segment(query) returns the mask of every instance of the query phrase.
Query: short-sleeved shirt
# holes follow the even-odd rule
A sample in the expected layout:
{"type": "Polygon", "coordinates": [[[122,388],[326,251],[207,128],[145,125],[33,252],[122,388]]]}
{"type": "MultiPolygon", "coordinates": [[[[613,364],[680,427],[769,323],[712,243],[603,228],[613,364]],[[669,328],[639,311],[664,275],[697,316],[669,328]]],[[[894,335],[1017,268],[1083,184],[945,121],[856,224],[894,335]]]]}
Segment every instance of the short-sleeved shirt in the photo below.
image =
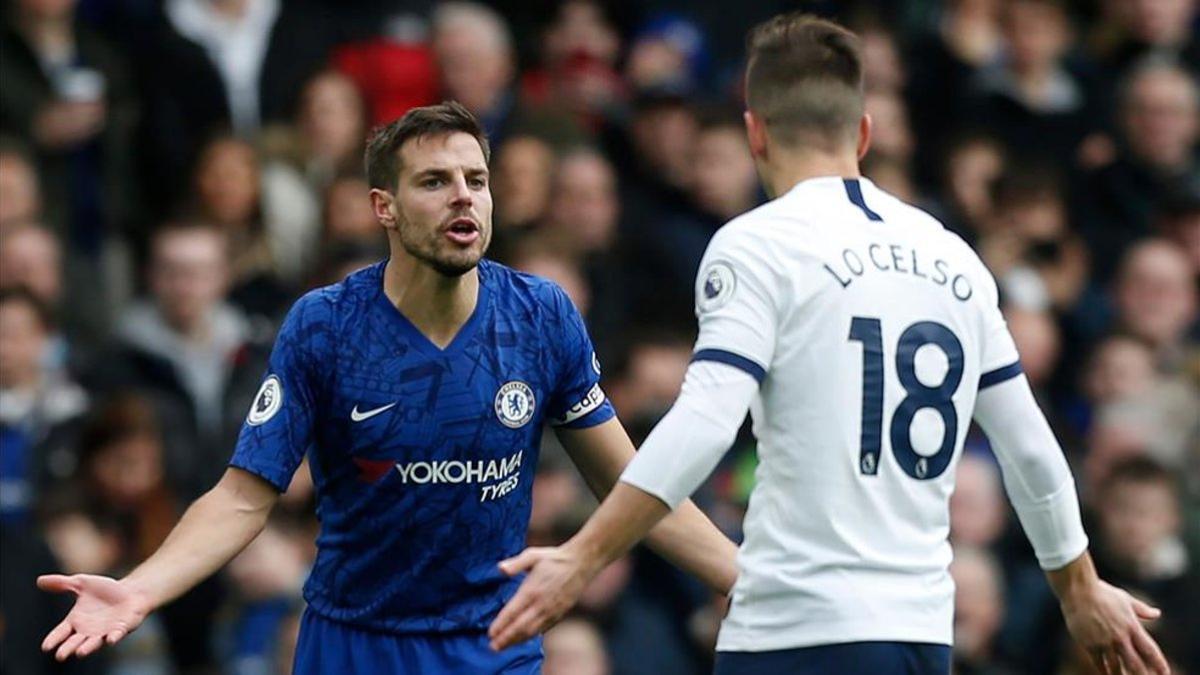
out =
{"type": "Polygon", "coordinates": [[[980,390],[1021,374],[1017,352],[999,309],[995,282],[973,250],[933,218],[863,180],[825,177],[803,181],[781,197],[729,222],[712,240],[701,266],[695,292],[700,331],[694,358],[739,367],[761,382],[751,410],[760,463],[745,522],[745,536],[731,609],[721,631],[718,649],[729,651],[773,650],[853,641],[951,642],[954,586],[949,575],[948,506],[955,468],[980,390]]]}
{"type": "Polygon", "coordinates": [[[320,528],[317,559],[303,592],[311,610],[330,619],[392,633],[484,630],[518,583],[500,573],[496,563],[523,550],[530,512],[532,480],[544,424],[585,428],[607,421],[615,414],[599,386],[600,368],[581,317],[563,291],[554,284],[485,260],[480,263],[477,308],[444,350],[431,343],[383,294],[383,262],[359,271],[337,284],[310,292],[296,302],[282,325],[262,384],[247,417],[230,464],[260,476],[283,491],[306,454],[315,484],[320,528]]]}

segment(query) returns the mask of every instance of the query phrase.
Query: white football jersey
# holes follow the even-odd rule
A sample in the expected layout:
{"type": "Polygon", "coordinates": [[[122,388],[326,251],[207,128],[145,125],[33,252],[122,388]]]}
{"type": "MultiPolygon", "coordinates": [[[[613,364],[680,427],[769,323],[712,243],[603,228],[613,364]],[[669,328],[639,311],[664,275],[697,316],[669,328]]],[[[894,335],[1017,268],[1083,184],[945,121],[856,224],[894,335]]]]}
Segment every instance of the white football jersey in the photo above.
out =
{"type": "Polygon", "coordinates": [[[951,643],[954,587],[949,574],[948,507],[956,467],[979,389],[1020,375],[1018,355],[998,307],[996,283],[971,248],[929,215],[880,190],[868,180],[824,177],[802,181],[786,194],[730,222],[715,235],[702,262],[696,290],[700,331],[695,359],[729,363],[754,375],[762,384],[750,408],[760,461],[745,523],[745,539],[739,553],[740,573],[717,646],[722,651],[759,651],[868,640],[951,643]]]}

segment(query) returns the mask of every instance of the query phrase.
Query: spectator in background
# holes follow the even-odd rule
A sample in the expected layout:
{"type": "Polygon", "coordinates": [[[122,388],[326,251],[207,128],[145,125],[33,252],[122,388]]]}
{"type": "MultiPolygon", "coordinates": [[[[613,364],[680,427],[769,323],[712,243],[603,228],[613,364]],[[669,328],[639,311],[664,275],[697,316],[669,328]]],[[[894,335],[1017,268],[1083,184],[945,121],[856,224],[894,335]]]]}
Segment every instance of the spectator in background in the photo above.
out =
{"type": "Polygon", "coordinates": [[[50,371],[62,371],[83,368],[93,356],[108,319],[105,307],[90,306],[79,287],[92,281],[83,274],[69,281],[63,277],[72,270],[66,269],[59,240],[47,229],[28,221],[0,231],[0,289],[23,287],[35,296],[49,312],[57,327],[49,337],[44,356],[44,365],[50,371]]]}
{"type": "Polygon", "coordinates": [[[652,427],[671,406],[678,395],[691,357],[692,341],[688,335],[664,332],[645,335],[632,339],[625,350],[625,359],[618,362],[607,390],[609,397],[622,420],[633,430],[652,427]]]}
{"type": "Polygon", "coordinates": [[[707,39],[700,26],[683,15],[663,13],[652,17],[633,32],[624,69],[625,80],[636,91],[654,90],[684,92],[695,91],[702,87],[710,66],[707,39]]]}
{"type": "Polygon", "coordinates": [[[1072,234],[1068,225],[1067,207],[1057,175],[1043,166],[1016,166],[993,183],[991,202],[993,206],[987,234],[977,243],[982,255],[1011,303],[1033,310],[1050,309],[1062,313],[1069,312],[1079,300],[1087,285],[1088,255],[1083,239],[1072,234]]]}
{"type": "Polygon", "coordinates": [[[44,216],[63,236],[69,248],[93,259],[99,255],[107,235],[130,225],[136,196],[132,163],[137,105],[126,64],[106,41],[75,18],[76,0],[16,0],[8,5],[3,21],[0,54],[0,128],[28,140],[35,150],[42,179],[44,216]]]}
{"type": "Polygon", "coordinates": [[[1194,278],[1200,279],[1200,183],[1194,186],[1182,186],[1160,205],[1157,221],[1157,229],[1165,237],[1175,243],[1188,258],[1191,264],[1194,278]]]}
{"type": "Polygon", "coordinates": [[[38,218],[42,211],[42,196],[37,174],[30,157],[19,142],[10,138],[0,138],[0,233],[15,224],[38,218]]]}
{"type": "Polygon", "coordinates": [[[1110,79],[1114,80],[1130,65],[1147,56],[1156,56],[1176,60],[1190,68],[1194,75],[1200,76],[1200,41],[1196,38],[1195,25],[1198,5],[1192,0],[1138,0],[1125,2],[1113,1],[1101,3],[1105,21],[1100,25],[1097,37],[1098,56],[1110,79]]]}
{"type": "Polygon", "coordinates": [[[686,190],[691,181],[691,153],[698,130],[698,120],[695,112],[685,97],[677,93],[653,90],[638,93],[633,102],[630,120],[627,125],[609,127],[604,136],[606,154],[613,159],[620,181],[620,202],[626,208],[627,220],[634,232],[648,228],[665,216],[688,211],[686,190]]]}
{"type": "Polygon", "coordinates": [[[45,356],[53,328],[48,309],[34,294],[21,287],[0,290],[0,522],[6,527],[23,527],[29,525],[35,501],[48,485],[73,476],[78,462],[73,446],[79,423],[89,404],[89,395],[60,370],[47,368],[45,356]]]}
{"type": "Polygon", "coordinates": [[[1200,419],[1194,412],[1200,408],[1200,390],[1193,381],[1178,377],[1166,377],[1139,396],[1118,399],[1103,405],[1096,410],[1088,438],[1088,452],[1084,461],[1085,476],[1091,496],[1099,494],[1101,484],[1115,464],[1132,457],[1149,457],[1173,471],[1185,472],[1196,462],[1196,439],[1200,437],[1200,419]]]}
{"type": "Polygon", "coordinates": [[[183,498],[195,497],[215,483],[224,467],[265,365],[266,347],[243,314],[225,300],[229,281],[228,244],[223,232],[211,226],[190,222],[166,224],[152,238],[148,277],[151,298],[130,305],[119,323],[115,353],[100,364],[99,383],[106,390],[132,388],[152,397],[168,431],[171,479],[183,498]]]}
{"type": "Polygon", "coordinates": [[[886,92],[902,96],[909,78],[895,35],[877,19],[869,18],[853,27],[859,37],[864,69],[864,85],[869,90],[886,92]]]}
{"type": "Polygon", "coordinates": [[[1061,351],[1061,334],[1051,315],[1044,311],[1013,308],[1009,307],[1004,313],[1019,354],[1022,368],[1035,392],[1043,392],[1055,370],[1061,351]]]}
{"type": "Polygon", "coordinates": [[[997,642],[1006,612],[1003,575],[1000,565],[986,549],[956,544],[949,570],[955,585],[953,671],[959,675],[1008,675],[1015,672],[998,661],[997,642]]]}
{"type": "Polygon", "coordinates": [[[147,196],[153,203],[152,219],[164,215],[185,196],[174,176],[187,175],[207,139],[222,131],[252,139],[268,123],[292,119],[304,83],[325,64],[336,22],[313,3],[275,0],[228,0],[220,3],[203,0],[169,0],[162,5],[162,15],[146,43],[150,52],[139,58],[147,101],[144,129],[144,179],[150,188],[147,196]]]}
{"type": "Polygon", "coordinates": [[[616,178],[612,167],[603,155],[591,149],[581,148],[566,153],[558,162],[545,219],[541,227],[542,233],[551,247],[578,261],[610,250],[616,240],[620,205],[616,191],[616,178]]]}
{"type": "Polygon", "coordinates": [[[542,668],[543,675],[608,675],[610,671],[609,660],[600,630],[594,622],[580,616],[572,616],[566,618],[547,631],[544,638],[543,647],[545,658],[542,668]]]}
{"type": "Polygon", "coordinates": [[[369,185],[359,171],[345,173],[337,177],[329,184],[324,193],[324,208],[323,213],[324,229],[322,246],[337,242],[357,242],[380,249],[380,258],[386,255],[386,238],[371,209],[369,197],[369,185]]]}
{"type": "Polygon", "coordinates": [[[959,546],[987,549],[993,547],[1004,533],[1008,525],[1009,512],[998,467],[993,459],[980,453],[967,452],[960,458],[956,471],[955,488],[950,501],[950,540],[957,550],[959,546]]]}
{"type": "Polygon", "coordinates": [[[492,187],[495,197],[496,245],[503,247],[509,243],[505,240],[520,237],[520,232],[530,229],[543,217],[550,199],[551,183],[556,171],[556,159],[554,150],[548,142],[535,135],[524,134],[510,137],[497,151],[492,164],[492,187]]]}
{"type": "Polygon", "coordinates": [[[558,161],[545,216],[536,234],[548,248],[581,269],[590,291],[589,327],[594,341],[602,345],[613,339],[625,324],[628,307],[624,276],[621,269],[621,257],[616,249],[621,211],[614,168],[602,154],[590,148],[578,148],[564,154],[558,161]]]}
{"type": "Polygon", "coordinates": [[[218,136],[211,140],[202,152],[194,174],[195,213],[201,220],[212,223],[224,232],[227,242],[230,265],[231,300],[251,315],[277,316],[293,295],[280,280],[277,262],[289,248],[289,232],[287,223],[269,224],[264,222],[262,204],[263,200],[259,158],[255,146],[234,136],[218,136]]]}
{"type": "Polygon", "coordinates": [[[976,84],[979,101],[970,113],[973,119],[996,133],[1010,151],[1044,161],[1062,161],[1070,165],[1076,161],[1082,140],[1097,128],[1099,122],[1090,107],[1089,95],[1080,79],[1064,66],[1064,56],[1072,41],[1073,33],[1067,6],[1060,0],[1010,0],[1003,4],[1000,24],[1007,48],[1005,60],[981,71],[976,84]]]}
{"type": "Polygon", "coordinates": [[[389,7],[382,3],[375,3],[374,11],[368,10],[368,14],[387,13],[370,21],[369,37],[336,46],[330,59],[334,68],[351,78],[364,98],[369,127],[384,125],[401,116],[411,108],[436,103],[439,99],[439,86],[433,50],[427,43],[428,23],[405,5],[389,7]]]}
{"type": "Polygon", "coordinates": [[[431,43],[444,98],[459,101],[479,119],[493,147],[501,145],[510,129],[517,102],[513,85],[517,70],[512,38],[505,19],[493,9],[482,4],[457,0],[439,4],[433,11],[431,23],[431,43]]]}
{"type": "Polygon", "coordinates": [[[974,247],[980,235],[988,228],[993,212],[992,185],[998,178],[1006,173],[1007,157],[1002,144],[993,137],[981,132],[971,132],[960,135],[949,142],[940,176],[941,198],[934,208],[941,220],[974,247]]]}
{"type": "Polygon", "coordinates": [[[690,177],[687,186],[687,208],[665,212],[629,233],[627,240],[631,253],[626,263],[639,280],[635,287],[653,287],[657,292],[633,298],[635,316],[648,322],[654,317],[678,323],[691,323],[695,281],[704,252],[711,238],[722,225],[756,206],[762,200],[756,170],[745,139],[745,132],[740,115],[724,107],[700,113],[698,130],[689,153],[690,177]]]}
{"type": "Polygon", "coordinates": [[[1079,393],[1068,402],[1066,413],[1075,432],[1082,436],[1087,434],[1098,410],[1109,404],[1138,397],[1149,393],[1160,383],[1154,351],[1144,342],[1128,334],[1118,333],[1104,338],[1093,347],[1076,388],[1079,393]]]}
{"type": "MultiPolygon", "coordinates": [[[[328,69],[316,73],[305,85],[294,125],[273,127],[263,137],[264,159],[261,174],[263,219],[268,229],[276,267],[282,279],[293,284],[310,272],[315,262],[323,223],[322,214],[327,189],[338,176],[361,172],[361,160],[367,121],[364,101],[354,81],[336,70],[328,69]]],[[[364,193],[362,202],[369,205],[364,193]]]]}
{"type": "Polygon", "coordinates": [[[1196,281],[1186,255],[1175,245],[1163,239],[1148,239],[1132,246],[1123,259],[1113,292],[1119,328],[1144,341],[1152,347],[1160,365],[1170,370],[1180,368],[1196,345],[1189,332],[1197,323],[1197,294],[1196,281]]]}
{"type": "Polygon", "coordinates": [[[878,155],[886,156],[906,164],[911,160],[914,150],[914,139],[910,129],[908,111],[903,99],[897,94],[884,90],[868,91],[864,99],[865,111],[872,116],[873,122],[870,149],[867,156],[878,155]]]}
{"type": "Polygon", "coordinates": [[[1178,481],[1169,471],[1150,459],[1134,458],[1115,464],[1102,484],[1097,502],[1098,527],[1097,568],[1136,593],[1142,593],[1163,610],[1165,618],[1153,628],[1165,652],[1171,660],[1195,667],[1200,651],[1195,644],[1196,629],[1200,627],[1194,614],[1194,601],[1200,580],[1190,563],[1188,551],[1181,540],[1182,530],[1181,508],[1178,481]]]}
{"type": "Polygon", "coordinates": [[[1088,175],[1076,195],[1078,222],[1093,254],[1092,276],[1097,284],[1106,285],[1116,272],[1118,262],[1134,241],[1152,234],[1152,220],[1159,207],[1179,187],[1200,185],[1200,165],[1195,157],[1200,138],[1200,86],[1183,68],[1166,61],[1152,60],[1136,64],[1123,78],[1118,89],[1117,111],[1122,151],[1113,163],[1088,175]]]}
{"type": "Polygon", "coordinates": [[[985,68],[999,63],[1003,55],[1004,43],[999,23],[999,15],[1004,3],[1000,0],[945,0],[929,31],[915,39],[908,55],[909,85],[906,95],[912,114],[914,136],[918,140],[914,165],[918,172],[917,183],[928,189],[938,184],[938,159],[947,155],[946,134],[963,126],[966,97],[959,95],[946,95],[946,92],[966,93],[970,90],[977,73],[985,68]]]}
{"type": "Polygon", "coordinates": [[[554,16],[542,35],[542,67],[526,72],[520,84],[522,98],[535,107],[564,108],[582,128],[595,131],[613,114],[625,97],[624,84],[615,68],[621,49],[620,37],[605,5],[595,0],[566,0],[558,5],[554,16]]]}

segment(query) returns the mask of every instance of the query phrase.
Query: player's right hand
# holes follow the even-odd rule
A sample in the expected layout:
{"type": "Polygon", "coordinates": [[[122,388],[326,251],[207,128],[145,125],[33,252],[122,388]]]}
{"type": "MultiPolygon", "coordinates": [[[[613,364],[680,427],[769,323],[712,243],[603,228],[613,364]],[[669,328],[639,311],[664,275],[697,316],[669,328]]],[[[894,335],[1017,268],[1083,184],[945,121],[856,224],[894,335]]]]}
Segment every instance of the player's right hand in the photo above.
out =
{"type": "Polygon", "coordinates": [[[1069,630],[1079,644],[1089,655],[1100,672],[1106,675],[1144,674],[1169,675],[1170,668],[1161,650],[1141,622],[1155,620],[1162,614],[1159,610],[1135,598],[1125,591],[1098,579],[1085,590],[1062,599],[1062,610],[1069,630]]]}
{"type": "Polygon", "coordinates": [[[54,651],[57,661],[64,661],[73,655],[84,657],[93,653],[106,643],[112,645],[137,628],[147,616],[146,604],[140,594],[121,581],[102,576],[78,574],[69,576],[59,575],[40,576],[37,580],[38,588],[55,593],[72,592],[77,596],[75,604],[63,621],[48,633],[41,646],[44,652],[54,651]]]}

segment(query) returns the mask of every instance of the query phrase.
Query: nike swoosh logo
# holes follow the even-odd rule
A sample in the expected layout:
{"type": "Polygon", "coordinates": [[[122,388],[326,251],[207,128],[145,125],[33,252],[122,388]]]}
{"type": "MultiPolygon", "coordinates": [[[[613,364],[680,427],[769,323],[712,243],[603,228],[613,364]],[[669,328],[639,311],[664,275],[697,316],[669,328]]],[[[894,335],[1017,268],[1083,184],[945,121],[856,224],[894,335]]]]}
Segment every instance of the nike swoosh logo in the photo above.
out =
{"type": "Polygon", "coordinates": [[[364,421],[381,413],[395,406],[397,402],[394,402],[383,406],[362,412],[358,411],[357,404],[352,410],[350,415],[352,422],[359,422],[364,421]]]}

